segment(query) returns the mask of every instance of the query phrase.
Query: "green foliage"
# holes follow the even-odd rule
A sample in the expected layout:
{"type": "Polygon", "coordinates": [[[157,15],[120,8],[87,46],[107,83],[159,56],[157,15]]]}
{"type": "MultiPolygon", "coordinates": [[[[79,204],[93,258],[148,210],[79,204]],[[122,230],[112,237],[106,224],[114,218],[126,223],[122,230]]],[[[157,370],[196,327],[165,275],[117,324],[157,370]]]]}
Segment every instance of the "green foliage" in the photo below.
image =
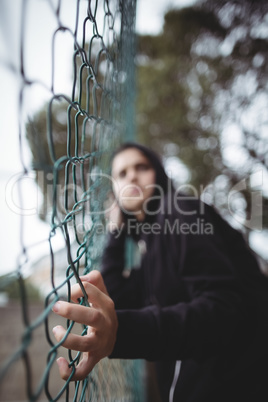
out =
{"type": "Polygon", "coordinates": [[[31,283],[29,279],[23,279],[14,274],[8,274],[6,275],[0,276],[0,291],[7,293],[9,299],[14,300],[21,300],[23,291],[24,292],[28,301],[33,302],[37,302],[41,300],[40,291],[31,283]]]}
{"type": "MultiPolygon", "coordinates": [[[[191,169],[192,174],[191,181],[192,185],[206,184],[214,178],[222,168],[217,133],[212,125],[205,124],[205,119],[211,120],[210,112],[213,95],[212,81],[214,77],[213,71],[192,56],[191,49],[194,41],[202,31],[200,24],[207,30],[207,24],[211,20],[211,28],[214,32],[219,25],[211,15],[205,12],[198,12],[190,7],[186,9],[171,11],[166,14],[163,34],[157,37],[148,36],[139,38],[139,52],[140,56],[138,68],[138,92],[137,113],[138,137],[140,141],[152,146],[161,153],[167,143],[171,142],[178,145],[180,159],[191,169]]],[[[224,30],[218,29],[217,34],[224,35],[224,30]]]]}
{"type": "MultiPolygon", "coordinates": [[[[227,207],[227,194],[236,183],[251,174],[258,167],[265,171],[268,167],[268,150],[266,113],[268,102],[267,86],[268,70],[267,66],[268,46],[268,3],[263,1],[253,2],[248,0],[242,1],[203,0],[191,7],[169,11],[165,16],[165,21],[162,33],[156,36],[142,36],[138,38],[137,72],[138,76],[137,119],[138,139],[165,156],[176,156],[187,166],[191,173],[190,183],[197,188],[204,187],[210,184],[214,187],[213,203],[217,204],[216,192],[223,190],[216,187],[218,182],[225,183],[225,201],[221,200],[216,207],[227,207]],[[232,138],[237,140],[239,149],[232,163],[226,161],[226,144],[223,133],[231,129],[234,125],[237,129],[232,138]],[[224,181],[215,179],[224,177],[224,181]],[[255,125],[249,115],[255,120],[255,125]],[[170,148],[169,143],[175,144],[170,148]]],[[[246,216],[250,215],[250,187],[246,193],[240,193],[246,203],[246,216]]],[[[264,223],[268,220],[265,214],[264,223]]]]}

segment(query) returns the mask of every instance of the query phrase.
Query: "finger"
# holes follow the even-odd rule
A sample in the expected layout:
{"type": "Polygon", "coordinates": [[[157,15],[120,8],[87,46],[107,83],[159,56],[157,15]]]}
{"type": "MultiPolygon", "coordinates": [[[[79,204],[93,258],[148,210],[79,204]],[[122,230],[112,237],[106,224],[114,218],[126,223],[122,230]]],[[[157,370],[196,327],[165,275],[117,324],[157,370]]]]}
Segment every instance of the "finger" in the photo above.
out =
{"type": "Polygon", "coordinates": [[[92,270],[89,274],[80,277],[81,281],[88,282],[92,284],[97,287],[97,288],[103,292],[108,295],[108,293],[105,285],[101,274],[100,272],[96,270],[92,270]]]}
{"type": "MultiPolygon", "coordinates": [[[[62,379],[66,381],[70,376],[72,372],[73,371],[71,367],[69,367],[68,361],[62,357],[61,357],[57,359],[57,363],[59,370],[60,375],[62,379]]],[[[72,379],[73,381],[73,376],[72,379]]]]}
{"type": "MultiPolygon", "coordinates": [[[[76,351],[84,352],[88,352],[95,349],[96,345],[96,338],[93,333],[85,336],[76,335],[76,334],[69,333],[67,337],[62,344],[63,347],[76,351]]],[[[57,326],[53,328],[53,333],[57,341],[57,342],[61,342],[62,340],[65,336],[67,331],[61,326],[57,326]]]]}
{"type": "Polygon", "coordinates": [[[92,370],[99,360],[92,356],[88,353],[84,353],[83,356],[82,360],[79,363],[76,368],[74,376],[74,380],[79,381],[79,380],[83,380],[92,370]]]}
{"type": "MultiPolygon", "coordinates": [[[[83,281],[82,284],[86,293],[88,297],[88,301],[95,307],[103,307],[107,302],[110,298],[109,296],[94,285],[90,283],[86,282],[83,281]]],[[[75,302],[77,303],[77,300],[81,298],[84,294],[79,284],[76,284],[72,286],[71,293],[71,299],[75,302]]]]}
{"type": "MultiPolygon", "coordinates": [[[[98,360],[91,356],[87,353],[84,353],[82,359],[75,369],[75,372],[71,379],[71,381],[79,381],[85,379],[87,375],[91,372],[98,360]]],[[[72,368],[70,368],[68,363],[66,359],[60,357],[57,361],[61,378],[65,380],[67,380],[70,376],[72,372],[72,368]]]]}
{"type": "Polygon", "coordinates": [[[103,315],[101,311],[96,309],[93,307],[88,307],[76,304],[66,302],[62,301],[58,301],[53,307],[53,311],[57,314],[63,317],[71,320],[77,323],[91,326],[95,328],[101,328],[103,323],[103,315]]]}

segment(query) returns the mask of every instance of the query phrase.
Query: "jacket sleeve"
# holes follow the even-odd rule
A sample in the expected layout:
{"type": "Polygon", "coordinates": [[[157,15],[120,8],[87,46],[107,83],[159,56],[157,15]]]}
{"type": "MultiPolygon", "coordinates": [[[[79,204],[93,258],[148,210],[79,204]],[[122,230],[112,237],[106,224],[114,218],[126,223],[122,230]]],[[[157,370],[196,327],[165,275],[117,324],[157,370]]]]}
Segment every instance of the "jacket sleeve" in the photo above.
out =
{"type": "Polygon", "coordinates": [[[248,301],[248,295],[236,276],[236,268],[233,262],[229,257],[225,243],[221,237],[216,233],[211,236],[180,236],[179,245],[182,256],[181,278],[188,295],[188,300],[172,305],[163,307],[156,305],[146,307],[139,310],[117,310],[119,324],[117,341],[111,357],[124,358],[144,358],[150,360],[179,360],[192,358],[199,360],[234,350],[238,347],[242,348],[249,341],[255,326],[254,321],[254,303],[252,299],[248,301]]]}
{"type": "Polygon", "coordinates": [[[125,245],[126,235],[124,231],[119,232],[115,231],[108,235],[107,243],[102,257],[101,272],[107,289],[110,296],[113,300],[117,309],[123,307],[127,309],[132,308],[140,308],[142,304],[141,297],[142,299],[142,273],[140,268],[133,268],[127,271],[127,275],[125,275],[124,266],[125,268],[125,245]]]}

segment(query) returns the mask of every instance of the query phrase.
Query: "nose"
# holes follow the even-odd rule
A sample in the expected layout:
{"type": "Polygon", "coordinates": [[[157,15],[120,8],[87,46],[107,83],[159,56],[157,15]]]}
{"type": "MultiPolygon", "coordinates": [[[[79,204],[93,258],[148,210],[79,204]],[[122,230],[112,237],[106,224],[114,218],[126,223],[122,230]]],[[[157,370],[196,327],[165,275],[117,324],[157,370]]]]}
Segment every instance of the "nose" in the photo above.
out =
{"type": "Polygon", "coordinates": [[[137,174],[135,169],[130,169],[128,172],[128,181],[131,182],[136,182],[137,178],[137,174]]]}

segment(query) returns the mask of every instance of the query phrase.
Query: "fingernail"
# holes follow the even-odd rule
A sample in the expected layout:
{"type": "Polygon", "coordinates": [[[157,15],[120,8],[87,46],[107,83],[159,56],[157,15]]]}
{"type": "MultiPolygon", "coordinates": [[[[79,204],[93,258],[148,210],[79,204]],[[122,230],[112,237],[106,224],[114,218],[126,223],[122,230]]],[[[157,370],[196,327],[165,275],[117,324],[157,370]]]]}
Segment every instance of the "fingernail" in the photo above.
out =
{"type": "Polygon", "coordinates": [[[55,313],[59,312],[60,308],[60,303],[58,302],[56,302],[52,309],[55,313]]]}
{"type": "Polygon", "coordinates": [[[56,325],[52,330],[53,333],[56,334],[58,330],[58,328],[56,325]]]}

